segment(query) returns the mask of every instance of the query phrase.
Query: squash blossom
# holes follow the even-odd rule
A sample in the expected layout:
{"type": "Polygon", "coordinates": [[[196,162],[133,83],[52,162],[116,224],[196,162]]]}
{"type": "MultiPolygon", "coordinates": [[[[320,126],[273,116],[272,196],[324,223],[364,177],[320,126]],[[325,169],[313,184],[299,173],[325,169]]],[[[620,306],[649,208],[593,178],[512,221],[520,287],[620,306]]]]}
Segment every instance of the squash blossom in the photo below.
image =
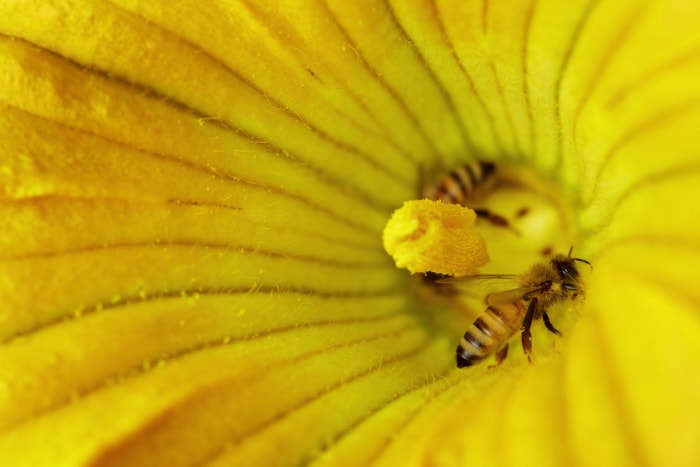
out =
{"type": "Polygon", "coordinates": [[[184,1],[6,0],[0,8],[0,466],[379,465],[700,466],[700,295],[695,272],[700,258],[700,3],[689,0],[518,0],[498,2],[452,0],[184,1]],[[425,241],[403,257],[436,260],[427,270],[445,266],[450,274],[520,275],[533,263],[570,250],[593,265],[578,264],[583,294],[548,311],[559,337],[537,320],[532,327],[532,365],[524,355],[516,332],[506,361],[456,369],[455,349],[466,329],[483,312],[485,295],[515,286],[511,283],[436,284],[397,265],[383,247],[383,231],[393,212],[458,167],[474,159],[495,164],[494,184],[475,198],[449,216],[413,211],[425,224],[402,223],[394,239],[425,241]],[[509,221],[513,230],[471,216],[471,209],[486,209],[509,221]]]}

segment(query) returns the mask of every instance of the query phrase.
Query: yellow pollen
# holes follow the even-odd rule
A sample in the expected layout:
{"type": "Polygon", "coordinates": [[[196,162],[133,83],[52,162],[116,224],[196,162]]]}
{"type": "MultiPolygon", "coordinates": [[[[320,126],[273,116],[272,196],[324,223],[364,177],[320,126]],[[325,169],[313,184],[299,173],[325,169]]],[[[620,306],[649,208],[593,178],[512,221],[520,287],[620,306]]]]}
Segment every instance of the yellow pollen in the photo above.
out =
{"type": "Polygon", "coordinates": [[[489,259],[484,239],[475,228],[476,215],[473,210],[463,206],[424,199],[408,201],[400,208],[395,211],[385,226],[383,234],[383,244],[385,249],[393,258],[397,267],[408,269],[412,274],[430,272],[454,276],[461,276],[476,273],[477,268],[487,263],[489,259]]]}

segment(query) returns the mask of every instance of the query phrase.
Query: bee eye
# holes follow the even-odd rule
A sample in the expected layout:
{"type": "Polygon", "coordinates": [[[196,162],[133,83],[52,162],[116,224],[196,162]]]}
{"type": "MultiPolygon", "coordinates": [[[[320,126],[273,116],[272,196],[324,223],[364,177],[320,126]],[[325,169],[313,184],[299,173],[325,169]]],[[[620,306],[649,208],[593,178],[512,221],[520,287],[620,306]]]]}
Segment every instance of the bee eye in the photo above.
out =
{"type": "Polygon", "coordinates": [[[575,268],[563,263],[559,263],[557,266],[558,271],[562,279],[574,279],[578,276],[578,272],[575,268]]]}

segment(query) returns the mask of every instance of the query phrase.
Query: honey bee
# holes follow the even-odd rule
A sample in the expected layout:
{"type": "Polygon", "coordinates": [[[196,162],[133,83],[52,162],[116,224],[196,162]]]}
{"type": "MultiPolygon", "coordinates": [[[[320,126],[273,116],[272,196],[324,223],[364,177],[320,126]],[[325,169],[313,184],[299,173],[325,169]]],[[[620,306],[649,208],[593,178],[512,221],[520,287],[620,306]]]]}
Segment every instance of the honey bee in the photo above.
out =
{"type": "Polygon", "coordinates": [[[495,164],[488,162],[473,160],[465,164],[456,168],[451,172],[441,176],[435,184],[427,188],[424,193],[426,198],[434,200],[442,200],[444,203],[465,205],[467,201],[471,200],[479,188],[487,184],[495,173],[495,164]]]}
{"type": "MultiPolygon", "coordinates": [[[[539,262],[532,265],[519,278],[519,288],[490,294],[486,297],[487,307],[466,331],[456,350],[457,367],[461,368],[478,364],[494,353],[498,365],[506,358],[508,350],[508,341],[520,329],[523,351],[531,363],[531,325],[533,321],[541,318],[549,331],[557,335],[561,334],[553,325],[546,311],[553,305],[570,300],[583,293],[576,262],[590,264],[587,260],[571,257],[571,249],[568,255],[558,254],[553,256],[549,262],[539,262]]],[[[437,282],[460,282],[465,278],[447,278],[437,282]]],[[[474,277],[516,277],[501,275],[497,276],[471,276],[474,277]]]]}
{"type": "MultiPolygon", "coordinates": [[[[494,183],[496,172],[495,163],[473,160],[463,165],[459,166],[452,171],[440,177],[434,185],[428,187],[424,192],[425,198],[450,204],[457,204],[465,206],[476,199],[494,183]]],[[[494,225],[507,228],[519,235],[518,231],[511,226],[507,219],[485,208],[474,208],[477,217],[484,219],[494,225]]]]}

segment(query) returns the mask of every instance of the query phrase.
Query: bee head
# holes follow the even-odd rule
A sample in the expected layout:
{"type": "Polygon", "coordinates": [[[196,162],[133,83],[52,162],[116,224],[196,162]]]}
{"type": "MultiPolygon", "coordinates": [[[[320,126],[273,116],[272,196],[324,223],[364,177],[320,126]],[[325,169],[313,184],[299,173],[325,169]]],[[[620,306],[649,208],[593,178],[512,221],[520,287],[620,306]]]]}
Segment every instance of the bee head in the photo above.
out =
{"type": "Polygon", "coordinates": [[[557,272],[562,282],[561,287],[565,290],[573,292],[577,292],[579,288],[578,284],[579,272],[575,264],[576,261],[590,265],[589,261],[579,258],[575,258],[571,257],[571,249],[567,256],[561,255],[557,255],[551,260],[551,264],[557,272]]]}

